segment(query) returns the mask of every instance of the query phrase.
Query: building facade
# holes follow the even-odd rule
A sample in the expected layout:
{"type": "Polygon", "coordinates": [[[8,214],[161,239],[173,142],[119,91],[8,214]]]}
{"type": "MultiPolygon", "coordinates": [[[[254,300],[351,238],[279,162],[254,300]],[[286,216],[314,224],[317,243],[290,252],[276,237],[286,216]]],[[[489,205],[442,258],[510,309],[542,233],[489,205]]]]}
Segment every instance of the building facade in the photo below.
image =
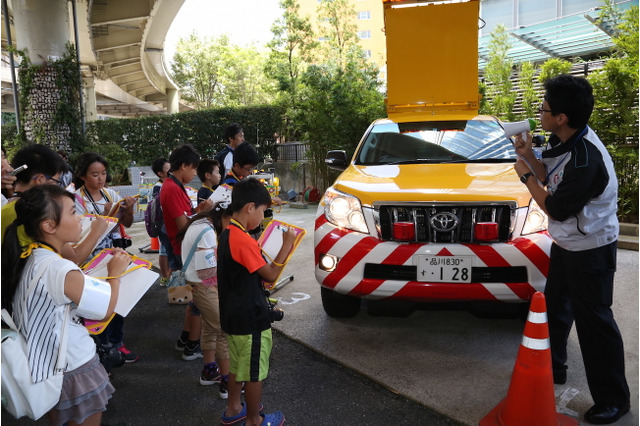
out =
{"type": "MultiPolygon", "coordinates": [[[[534,25],[555,28],[554,33],[555,40],[550,40],[550,44],[562,37],[562,28],[568,24],[565,19],[584,15],[586,24],[569,22],[571,26],[583,25],[585,33],[601,31],[603,37],[594,39],[589,46],[585,46],[584,54],[587,55],[608,50],[612,44],[605,41],[610,35],[606,34],[606,29],[599,28],[592,21],[598,14],[598,9],[604,6],[604,0],[480,0],[479,42],[481,55],[483,48],[490,40],[490,34],[499,24],[503,24],[508,31],[521,30],[534,25]]],[[[380,68],[382,78],[386,78],[386,49],[384,29],[383,4],[381,0],[350,0],[354,9],[354,21],[361,46],[366,56],[380,68]]],[[[301,15],[309,17],[314,29],[318,29],[318,14],[317,9],[322,0],[299,0],[301,15]]],[[[621,10],[638,4],[638,0],[612,0],[621,10]]],[[[520,61],[525,60],[539,61],[555,55],[554,54],[522,57],[520,61]]],[[[518,34],[512,34],[515,44],[522,41],[518,34]]],[[[579,55],[581,51],[573,49],[567,57],[579,55]]],[[[479,63],[481,69],[484,65],[484,61],[481,57],[479,63]]],[[[317,37],[322,41],[322,36],[317,37]]],[[[562,58],[562,53],[557,54],[562,58]]],[[[516,63],[521,58],[516,58],[516,63]]],[[[517,46],[513,49],[518,50],[517,46]]]]}

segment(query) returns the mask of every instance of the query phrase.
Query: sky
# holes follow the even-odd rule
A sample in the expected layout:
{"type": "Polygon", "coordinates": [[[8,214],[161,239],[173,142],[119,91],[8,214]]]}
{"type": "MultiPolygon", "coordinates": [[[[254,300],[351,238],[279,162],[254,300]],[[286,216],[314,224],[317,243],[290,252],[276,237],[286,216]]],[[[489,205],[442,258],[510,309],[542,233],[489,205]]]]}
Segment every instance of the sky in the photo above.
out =
{"type": "Polygon", "coordinates": [[[166,63],[170,62],[175,52],[175,48],[180,37],[186,37],[194,31],[201,37],[214,37],[227,33],[232,43],[238,45],[247,45],[255,43],[260,47],[272,39],[271,27],[274,21],[281,17],[282,12],[279,6],[279,0],[185,0],[166,36],[164,49],[166,63]]]}

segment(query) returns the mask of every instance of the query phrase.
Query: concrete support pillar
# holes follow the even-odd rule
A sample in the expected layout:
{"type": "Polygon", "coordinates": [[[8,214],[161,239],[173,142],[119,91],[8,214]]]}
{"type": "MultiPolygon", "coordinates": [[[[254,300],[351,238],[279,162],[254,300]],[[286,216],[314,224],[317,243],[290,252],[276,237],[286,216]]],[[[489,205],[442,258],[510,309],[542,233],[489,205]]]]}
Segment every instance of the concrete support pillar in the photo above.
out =
{"type": "Polygon", "coordinates": [[[41,64],[45,61],[63,56],[66,50],[66,44],[70,39],[70,26],[67,0],[13,0],[14,24],[16,35],[16,44],[18,49],[27,49],[27,56],[34,65],[41,64]]]}
{"type": "Polygon", "coordinates": [[[176,89],[167,89],[167,110],[169,114],[179,113],[179,91],[176,89]]]}
{"type": "Polygon", "coordinates": [[[97,104],[95,92],[95,86],[93,77],[83,77],[84,101],[85,122],[94,121],[98,119],[97,110],[97,104]]]}
{"type": "Polygon", "coordinates": [[[28,142],[45,144],[56,150],[60,149],[71,153],[71,141],[78,133],[80,123],[65,122],[56,122],[56,115],[59,102],[67,102],[67,88],[57,87],[58,70],[46,64],[57,60],[66,54],[66,45],[71,39],[68,0],[12,0],[17,49],[26,50],[27,56],[33,65],[40,68],[39,72],[33,74],[28,96],[29,105],[24,114],[24,130],[28,142]]]}

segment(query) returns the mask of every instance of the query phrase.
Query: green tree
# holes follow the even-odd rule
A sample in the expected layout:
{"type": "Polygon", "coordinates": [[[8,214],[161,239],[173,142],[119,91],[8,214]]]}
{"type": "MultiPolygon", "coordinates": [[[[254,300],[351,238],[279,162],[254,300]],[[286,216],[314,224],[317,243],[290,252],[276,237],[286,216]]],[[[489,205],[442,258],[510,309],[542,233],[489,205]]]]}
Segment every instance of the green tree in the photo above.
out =
{"type": "MultiPolygon", "coordinates": [[[[606,144],[613,157],[619,182],[619,216],[628,221],[638,222],[638,113],[639,61],[638,46],[639,40],[638,7],[632,7],[614,21],[619,21],[613,38],[615,49],[612,58],[607,61],[603,68],[590,74],[589,79],[594,89],[595,104],[590,124],[597,132],[602,141],[606,144]]],[[[603,15],[613,13],[605,7],[603,15]]]]}
{"type": "Polygon", "coordinates": [[[300,75],[311,61],[318,44],[316,40],[308,17],[300,17],[299,10],[299,3],[295,0],[281,0],[280,5],[284,15],[272,25],[273,39],[266,45],[271,49],[268,62],[265,67],[265,72],[276,84],[277,101],[285,110],[282,136],[284,140],[291,140],[296,138],[290,112],[297,109],[297,94],[300,84],[300,75]]]}
{"type": "Polygon", "coordinates": [[[226,67],[221,74],[222,90],[224,95],[223,99],[222,106],[234,107],[262,105],[268,104],[273,101],[273,82],[266,76],[264,70],[269,57],[253,45],[248,47],[231,46],[229,59],[226,67]]]}
{"type": "Polygon", "coordinates": [[[346,66],[346,58],[350,49],[354,46],[358,44],[357,29],[354,21],[355,17],[355,10],[351,1],[345,0],[322,0],[318,7],[318,15],[320,31],[321,36],[326,37],[326,42],[323,47],[325,58],[334,58],[342,69],[346,66]]]}
{"type": "Polygon", "coordinates": [[[221,81],[221,74],[228,64],[230,46],[228,36],[224,35],[213,39],[208,38],[202,39],[193,33],[186,38],[180,38],[176,47],[176,52],[171,66],[174,79],[182,90],[182,95],[184,99],[194,104],[199,108],[209,108],[222,103],[223,95],[223,89],[221,81]]]}
{"type": "Polygon", "coordinates": [[[313,54],[313,50],[317,48],[318,43],[315,39],[309,18],[299,16],[299,10],[300,6],[296,0],[281,0],[280,5],[284,15],[272,25],[273,38],[267,45],[271,50],[269,63],[266,68],[267,73],[278,82],[278,90],[291,96],[295,95],[299,77],[305,63],[311,61],[313,54]]]}
{"type": "Polygon", "coordinates": [[[372,120],[384,116],[384,106],[383,97],[379,89],[380,85],[377,79],[378,71],[374,65],[366,63],[363,56],[358,57],[354,48],[346,58],[343,68],[335,61],[310,66],[303,76],[304,87],[300,94],[299,108],[293,113],[300,132],[309,143],[308,159],[311,165],[312,172],[316,178],[316,187],[325,188],[330,182],[330,173],[324,162],[327,151],[333,149],[344,149],[349,155],[353,153],[362,135],[372,120]]]}
{"type": "Polygon", "coordinates": [[[207,108],[227,106],[247,106],[263,104],[270,102],[272,98],[268,93],[268,81],[263,72],[267,57],[254,46],[246,47],[241,47],[231,44],[227,35],[223,35],[215,38],[200,38],[194,33],[186,38],[181,38],[178,43],[171,68],[174,80],[182,89],[184,99],[194,104],[199,108],[207,108]]]}
{"type": "Polygon", "coordinates": [[[530,62],[525,62],[520,65],[519,73],[520,85],[522,92],[521,104],[523,112],[523,116],[519,118],[535,118],[536,116],[539,102],[539,96],[534,86],[534,76],[537,68],[530,62]]]}
{"type": "Polygon", "coordinates": [[[543,84],[548,80],[559,75],[569,73],[572,65],[569,61],[557,58],[552,58],[547,60],[542,64],[540,69],[540,73],[538,77],[538,81],[543,84]]]}
{"type": "Polygon", "coordinates": [[[333,149],[343,149],[352,154],[363,133],[373,119],[383,116],[384,112],[383,96],[379,90],[378,70],[375,65],[367,61],[358,42],[353,21],[355,14],[352,4],[345,0],[323,0],[318,7],[320,31],[325,40],[318,48],[317,58],[321,58],[322,62],[315,62],[307,67],[301,78],[301,84],[296,105],[289,112],[298,134],[309,142],[308,158],[317,187],[323,188],[330,184],[330,173],[324,162],[327,151],[333,149]]]}
{"type": "Polygon", "coordinates": [[[513,86],[511,80],[513,61],[508,55],[508,51],[512,45],[509,41],[509,36],[504,25],[498,25],[491,34],[491,41],[488,46],[489,52],[489,60],[485,69],[485,88],[481,87],[480,90],[485,90],[488,98],[486,103],[481,103],[484,108],[483,113],[494,115],[508,121],[513,121],[515,117],[513,109],[517,96],[513,90],[513,86]]]}

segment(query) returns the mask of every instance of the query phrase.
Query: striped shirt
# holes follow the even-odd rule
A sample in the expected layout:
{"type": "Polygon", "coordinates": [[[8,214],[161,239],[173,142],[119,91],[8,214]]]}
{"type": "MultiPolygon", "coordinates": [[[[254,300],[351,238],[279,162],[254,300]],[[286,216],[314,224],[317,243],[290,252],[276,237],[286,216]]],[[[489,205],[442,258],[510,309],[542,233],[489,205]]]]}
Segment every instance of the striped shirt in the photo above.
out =
{"type": "MultiPolygon", "coordinates": [[[[72,262],[62,258],[50,250],[41,248],[34,250],[27,262],[13,300],[13,319],[27,343],[29,367],[34,384],[54,375],[66,305],[72,301],[64,295],[64,284],[66,276],[70,271],[80,269],[72,262]],[[30,294],[26,294],[40,267],[47,267],[46,271],[32,289],[30,294]]],[[[67,366],[66,371],[70,371],[89,361],[95,354],[95,343],[77,316],[75,304],[72,304],[67,325],[67,366]]]]}

